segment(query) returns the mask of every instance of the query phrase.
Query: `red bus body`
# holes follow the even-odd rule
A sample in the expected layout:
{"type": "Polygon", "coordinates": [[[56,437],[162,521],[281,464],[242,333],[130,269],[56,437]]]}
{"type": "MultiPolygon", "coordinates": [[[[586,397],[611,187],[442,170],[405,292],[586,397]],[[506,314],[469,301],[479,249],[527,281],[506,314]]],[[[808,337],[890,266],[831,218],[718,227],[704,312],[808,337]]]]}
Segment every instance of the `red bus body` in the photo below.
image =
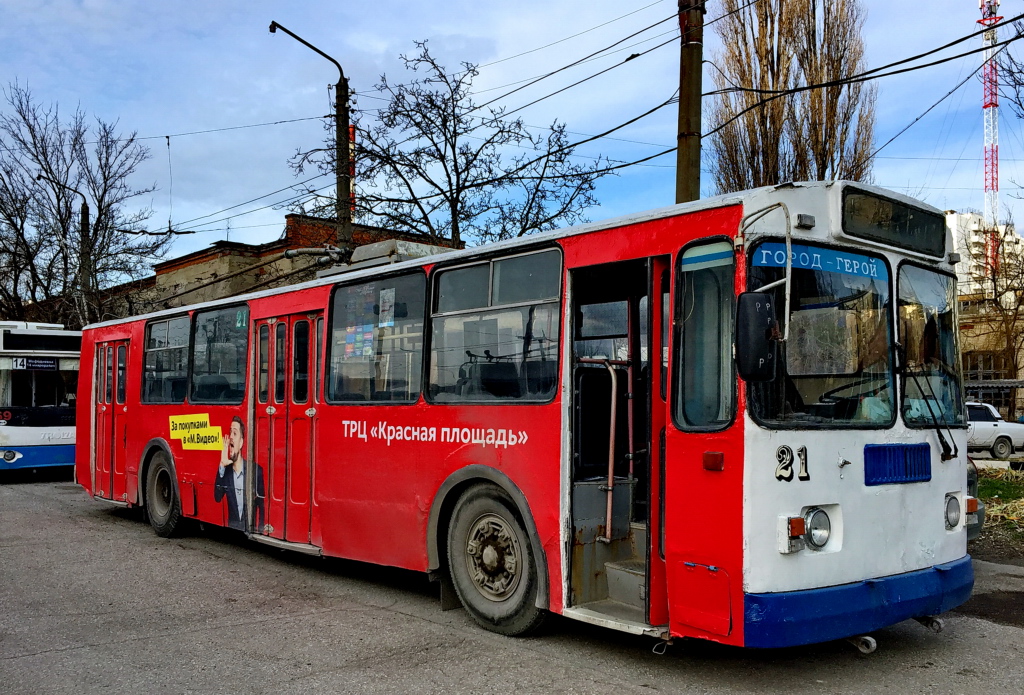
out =
{"type": "MultiPolygon", "coordinates": [[[[333,276],[303,285],[88,327],[83,334],[77,434],[77,479],[96,498],[127,505],[146,505],[147,469],[160,451],[170,460],[182,518],[229,527],[229,506],[215,494],[222,450],[236,415],[244,421],[246,456],[265,477],[261,526],[252,518],[245,531],[255,539],[302,551],[445,575],[448,526],[460,495],[475,483],[498,485],[516,504],[537,561],[538,596],[547,610],[634,632],[660,636],[698,637],[743,647],[750,619],[745,613],[745,499],[751,494],[744,476],[750,460],[746,392],[739,381],[732,424],[717,431],[684,431],[673,424],[670,390],[656,385],[675,383],[674,354],[663,355],[655,337],[648,342],[649,406],[641,404],[647,434],[629,432],[647,454],[646,536],[640,557],[645,578],[643,619],[604,617],[573,609],[589,566],[573,535],[571,485],[573,383],[570,353],[574,272],[613,263],[642,262],[652,283],[665,282],[676,306],[677,265],[683,248],[698,240],[724,240],[735,249],[734,293],[748,289],[741,227],[743,198],[667,209],[621,223],[592,226],[515,243],[465,250],[401,266],[425,272],[427,304],[424,331],[430,326],[438,270],[533,249],[557,249],[562,256],[557,388],[547,402],[431,403],[425,385],[414,403],[327,402],[327,353],[309,347],[299,365],[293,349],[301,322],[307,322],[310,345],[330,342],[333,291],[396,271],[391,268],[333,276]],[[249,340],[241,404],[193,403],[192,392],[176,403],[142,403],[147,326],[161,317],[186,317],[211,306],[241,307],[249,340]],[[198,445],[184,447],[191,431],[172,433],[172,421],[195,429],[198,445]],[[125,347],[127,367],[109,370],[108,357],[116,361],[119,347],[125,347]],[[285,383],[283,403],[273,399],[278,381],[285,383]],[[257,383],[260,368],[267,372],[269,383],[257,383]],[[218,428],[221,439],[200,441],[218,428]],[[105,381],[127,379],[122,389],[105,381]]],[[[647,333],[656,337],[673,317],[651,309],[647,333]]],[[[775,644],[800,643],[798,638],[779,638],[775,644]]],[[[431,349],[424,345],[424,375],[431,349]]]]}

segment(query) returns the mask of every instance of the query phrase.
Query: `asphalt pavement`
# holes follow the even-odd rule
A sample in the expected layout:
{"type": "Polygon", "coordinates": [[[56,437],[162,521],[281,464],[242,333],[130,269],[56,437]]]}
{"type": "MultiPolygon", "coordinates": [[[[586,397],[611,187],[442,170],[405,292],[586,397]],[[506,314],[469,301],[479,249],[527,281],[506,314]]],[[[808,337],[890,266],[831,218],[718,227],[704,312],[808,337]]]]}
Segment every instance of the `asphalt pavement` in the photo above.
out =
{"type": "Polygon", "coordinates": [[[225,530],[194,527],[184,538],[160,540],[137,514],[95,502],[68,479],[0,479],[0,693],[11,695],[46,693],[262,693],[281,695],[292,693],[630,693],[634,692],[737,693],[768,692],[801,693],[1021,693],[1024,687],[1024,626],[1007,606],[1024,603],[1024,568],[976,562],[976,594],[964,608],[945,616],[945,631],[936,635],[911,620],[875,633],[877,652],[865,656],[844,641],[780,650],[746,650],[679,640],[663,656],[652,653],[653,641],[562,619],[551,620],[542,636],[523,639],[505,638],[479,629],[462,610],[441,612],[435,587],[421,574],[345,561],[327,560],[268,549],[225,530]]]}

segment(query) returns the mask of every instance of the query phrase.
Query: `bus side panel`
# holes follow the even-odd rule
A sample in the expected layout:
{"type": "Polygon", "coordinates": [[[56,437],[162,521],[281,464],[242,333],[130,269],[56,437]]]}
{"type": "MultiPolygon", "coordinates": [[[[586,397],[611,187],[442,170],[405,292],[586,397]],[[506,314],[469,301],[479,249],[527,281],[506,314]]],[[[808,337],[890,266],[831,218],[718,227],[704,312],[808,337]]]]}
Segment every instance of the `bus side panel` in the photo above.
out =
{"type": "Polygon", "coordinates": [[[144,326],[140,321],[132,324],[132,335],[128,350],[126,390],[126,400],[129,416],[129,429],[126,450],[126,474],[125,487],[128,503],[139,504],[141,461],[143,454],[142,448],[147,440],[133,433],[137,426],[146,416],[144,408],[141,403],[143,364],[144,326]]]}
{"type": "Polygon", "coordinates": [[[487,465],[505,473],[524,493],[548,559],[551,607],[561,607],[560,560],[558,511],[559,507],[560,405],[557,401],[542,405],[430,405],[423,403],[405,406],[322,406],[321,431],[332,435],[319,437],[316,443],[316,476],[317,506],[325,554],[422,571],[428,570],[426,532],[431,506],[438,488],[453,472],[473,464],[487,465]]]}
{"type": "Polygon", "coordinates": [[[91,472],[91,462],[93,439],[92,409],[96,359],[93,331],[84,331],[82,340],[79,373],[79,378],[76,396],[76,421],[75,478],[78,483],[83,486],[91,496],[93,492],[91,472]]]}
{"type": "Polygon", "coordinates": [[[683,433],[671,425],[667,428],[665,490],[666,557],[671,634],[675,636],[698,637],[735,645],[743,645],[743,472],[744,464],[742,418],[738,419],[725,433],[683,433]],[[710,454],[721,454],[722,470],[707,469],[704,464],[710,454]]]}

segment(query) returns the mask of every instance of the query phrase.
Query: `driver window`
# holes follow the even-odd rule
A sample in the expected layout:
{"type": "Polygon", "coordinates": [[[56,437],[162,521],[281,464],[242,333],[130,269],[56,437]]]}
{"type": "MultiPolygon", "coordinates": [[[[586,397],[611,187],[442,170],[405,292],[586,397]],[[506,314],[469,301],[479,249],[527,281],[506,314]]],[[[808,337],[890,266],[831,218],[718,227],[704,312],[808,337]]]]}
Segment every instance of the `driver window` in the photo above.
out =
{"type": "Polygon", "coordinates": [[[732,363],[734,312],[734,253],[730,242],[717,242],[688,248],[680,257],[676,317],[679,363],[675,371],[674,412],[676,423],[683,429],[718,429],[729,424],[734,416],[735,392],[735,378],[732,363]]]}

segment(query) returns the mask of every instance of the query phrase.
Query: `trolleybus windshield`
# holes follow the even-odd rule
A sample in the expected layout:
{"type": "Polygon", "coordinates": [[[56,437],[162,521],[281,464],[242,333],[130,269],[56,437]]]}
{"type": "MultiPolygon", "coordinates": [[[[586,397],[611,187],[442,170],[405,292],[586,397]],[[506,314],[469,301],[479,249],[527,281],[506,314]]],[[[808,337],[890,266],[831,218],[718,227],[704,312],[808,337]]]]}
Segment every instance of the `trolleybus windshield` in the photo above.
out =
{"type": "Polygon", "coordinates": [[[955,278],[913,265],[902,265],[898,275],[900,342],[905,352],[904,367],[902,371],[903,416],[907,424],[928,427],[937,423],[961,425],[965,424],[956,346],[957,335],[954,308],[956,300],[955,278]]]}
{"type": "MultiPolygon", "coordinates": [[[[780,367],[774,381],[750,384],[750,411],[758,421],[776,426],[887,426],[895,420],[889,270],[882,258],[808,245],[793,244],[791,251],[792,278],[789,317],[779,317],[783,327],[788,321],[788,340],[780,343],[780,367]]],[[[786,271],[786,245],[769,241],[756,247],[751,257],[750,288],[755,289],[783,279],[786,271]]],[[[786,307],[785,282],[769,290],[779,308],[786,307]]]]}

